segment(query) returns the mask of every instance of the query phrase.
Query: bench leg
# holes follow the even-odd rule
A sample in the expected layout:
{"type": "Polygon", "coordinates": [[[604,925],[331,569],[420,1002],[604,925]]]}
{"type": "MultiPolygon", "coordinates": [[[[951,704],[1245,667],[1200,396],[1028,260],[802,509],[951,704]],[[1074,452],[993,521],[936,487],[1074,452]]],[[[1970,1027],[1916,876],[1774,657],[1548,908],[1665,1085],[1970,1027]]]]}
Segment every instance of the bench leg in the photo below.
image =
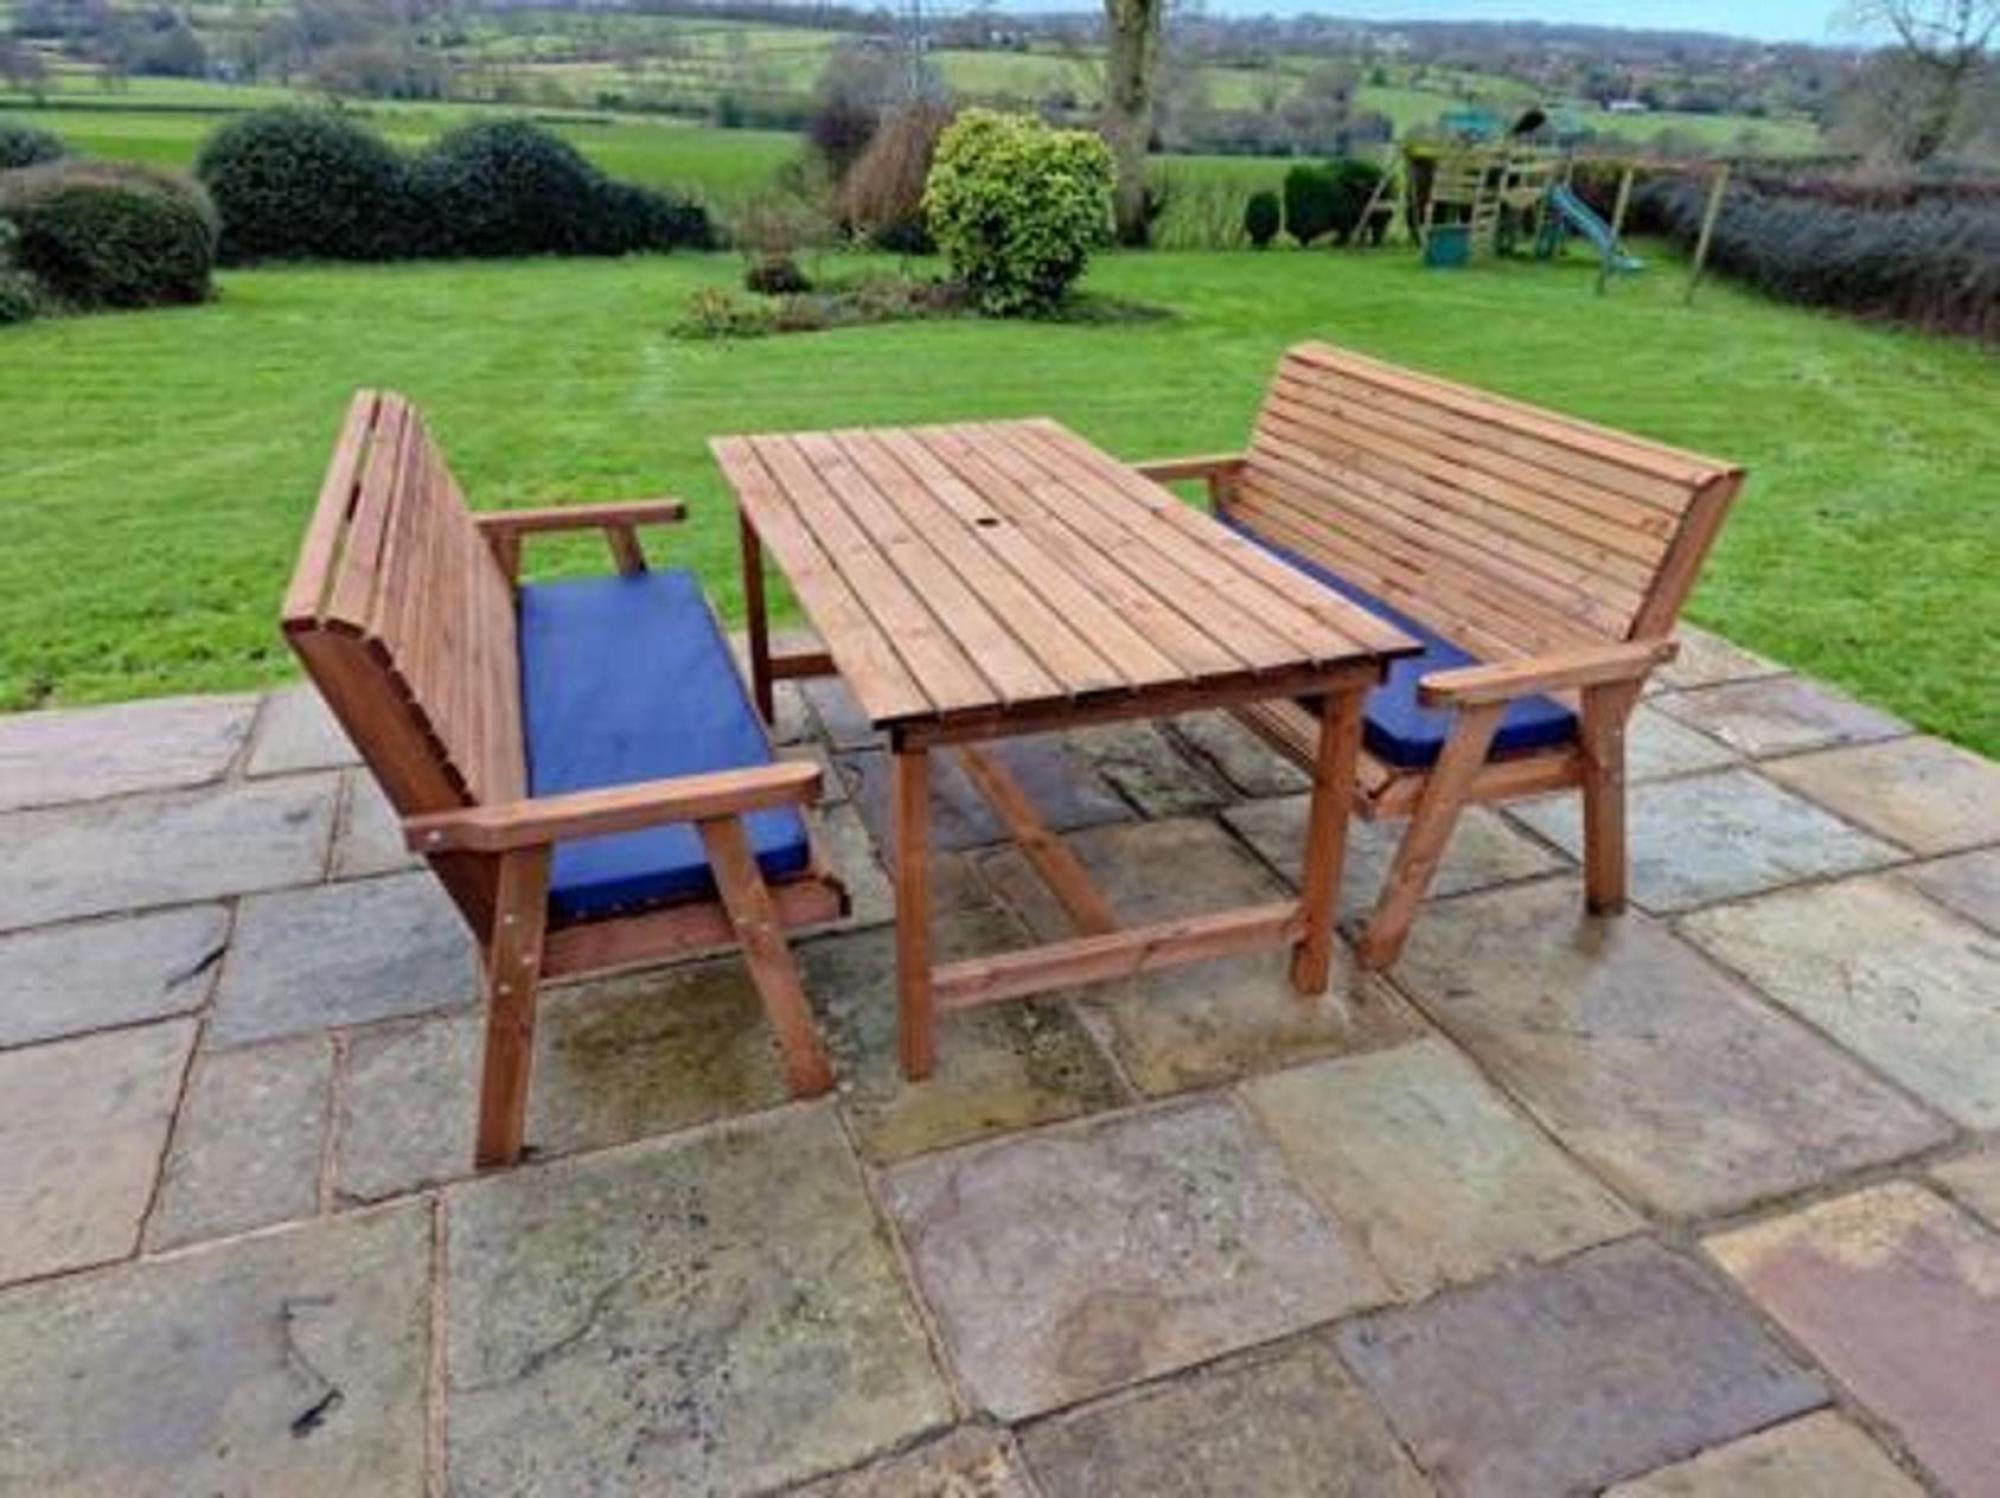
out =
{"type": "Polygon", "coordinates": [[[546,920],[550,847],[544,846],[509,852],[500,858],[492,932],[486,957],[487,1010],[475,1162],[480,1169],[516,1164],[521,1155],[532,1058],[536,1006],[546,920]]]}
{"type": "Polygon", "coordinates": [[[1364,968],[1381,969],[1392,963],[1400,951],[1418,907],[1438,865],[1470,787],[1484,765],[1506,703],[1480,703],[1461,708],[1436,764],[1432,767],[1357,950],[1364,968]]]}
{"type": "Polygon", "coordinates": [[[833,1075],[770,893],[762,878],[742,824],[734,815],[702,820],[698,826],[723,902],[744,953],[745,961],[781,1049],[789,1089],[795,1097],[817,1096],[833,1087],[833,1075]]]}
{"type": "Polygon", "coordinates": [[[1292,957],[1291,976],[1294,987],[1303,997],[1324,993],[1329,983],[1350,807],[1354,788],[1366,689],[1329,693],[1321,702],[1319,735],[1301,884],[1304,930],[1292,957]]]}
{"type": "Polygon", "coordinates": [[[905,1077],[914,1082],[929,1076],[934,1063],[934,1014],[930,964],[929,819],[930,815],[928,750],[900,748],[893,755],[894,882],[896,901],[897,980],[900,1054],[905,1077]]]}
{"type": "Polygon", "coordinates": [[[1619,914],[1626,904],[1628,859],[1626,831],[1625,756],[1626,727],[1633,694],[1630,686],[1586,687],[1582,694],[1581,734],[1583,758],[1582,800],[1586,904],[1592,914],[1619,914]]]}

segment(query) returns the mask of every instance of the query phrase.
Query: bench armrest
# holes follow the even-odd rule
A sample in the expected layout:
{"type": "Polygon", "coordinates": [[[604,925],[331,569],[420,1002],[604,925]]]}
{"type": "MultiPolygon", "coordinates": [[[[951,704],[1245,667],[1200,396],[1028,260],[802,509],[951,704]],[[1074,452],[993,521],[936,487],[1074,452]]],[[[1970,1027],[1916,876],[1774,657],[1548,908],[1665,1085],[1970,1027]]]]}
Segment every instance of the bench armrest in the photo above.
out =
{"type": "Polygon", "coordinates": [[[1142,476],[1162,484],[1196,479],[1213,480],[1233,474],[1242,468],[1246,458],[1240,453],[1230,453],[1151,460],[1129,465],[1142,476]]]}
{"type": "Polygon", "coordinates": [[[782,762],[769,765],[702,773],[412,817],[403,820],[406,847],[417,853],[471,852],[489,854],[635,830],[666,823],[694,821],[817,799],[822,784],[822,768],[810,762],[782,762]]]}
{"type": "Polygon", "coordinates": [[[677,499],[667,498],[476,512],[473,519],[484,534],[521,535],[607,527],[673,523],[685,519],[685,504],[677,499]]]}
{"type": "Polygon", "coordinates": [[[1419,698],[1425,706],[1461,706],[1497,702],[1548,691],[1642,680],[1654,667],[1672,659],[1679,652],[1676,641],[1665,639],[1613,643],[1493,664],[1464,667],[1432,673],[1419,683],[1419,698]]]}

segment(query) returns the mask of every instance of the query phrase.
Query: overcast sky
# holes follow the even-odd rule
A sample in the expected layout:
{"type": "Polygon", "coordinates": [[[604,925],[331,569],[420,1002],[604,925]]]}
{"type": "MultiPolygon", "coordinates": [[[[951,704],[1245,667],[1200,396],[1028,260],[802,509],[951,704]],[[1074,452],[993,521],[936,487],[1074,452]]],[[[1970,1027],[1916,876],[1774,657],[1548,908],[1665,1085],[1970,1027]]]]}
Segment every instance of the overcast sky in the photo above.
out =
{"type": "Polygon", "coordinates": [[[1769,39],[1849,43],[1857,38],[1830,23],[1842,0],[1627,0],[1396,0],[1207,0],[1211,11],[1243,14],[1312,12],[1372,20],[1431,19],[1537,20],[1639,28],[1701,30],[1769,39]]]}

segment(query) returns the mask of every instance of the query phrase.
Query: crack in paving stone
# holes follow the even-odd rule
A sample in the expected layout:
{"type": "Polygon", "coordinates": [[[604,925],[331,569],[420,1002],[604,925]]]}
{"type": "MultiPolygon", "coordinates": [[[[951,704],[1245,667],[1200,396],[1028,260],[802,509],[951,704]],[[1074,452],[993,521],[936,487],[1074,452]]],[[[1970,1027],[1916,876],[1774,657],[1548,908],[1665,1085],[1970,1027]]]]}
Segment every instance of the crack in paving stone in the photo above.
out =
{"type": "Polygon", "coordinates": [[[280,1317],[284,1353],[287,1363],[314,1384],[321,1386],[322,1392],[289,1422],[291,1435],[299,1439],[306,1438],[323,1425],[327,1416],[343,1402],[344,1394],[340,1387],[324,1375],[299,1345],[294,1330],[301,1310],[323,1309],[335,1304],[335,1296],[293,1297],[281,1302],[280,1317]]]}

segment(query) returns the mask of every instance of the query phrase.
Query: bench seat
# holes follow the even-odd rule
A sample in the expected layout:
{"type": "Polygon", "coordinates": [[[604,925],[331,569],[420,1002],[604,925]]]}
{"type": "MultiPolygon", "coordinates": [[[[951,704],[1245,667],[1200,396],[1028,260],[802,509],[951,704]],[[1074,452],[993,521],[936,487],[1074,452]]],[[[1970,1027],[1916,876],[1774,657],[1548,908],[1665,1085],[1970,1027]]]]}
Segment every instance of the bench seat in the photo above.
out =
{"type": "MultiPolygon", "coordinates": [[[[1427,708],[1417,699],[1420,680],[1432,672],[1483,663],[1479,658],[1442,637],[1433,629],[1322,566],[1266,538],[1241,521],[1223,515],[1223,522],[1274,556],[1425,643],[1423,652],[1393,661],[1386,682],[1370,694],[1364,710],[1363,740],[1371,755],[1396,768],[1424,768],[1436,763],[1455,716],[1450,708],[1427,708]]],[[[1577,715],[1557,700],[1533,694],[1509,702],[1488,754],[1497,757],[1575,742],[1578,730],[1577,715]]]]}
{"type": "MultiPolygon", "coordinates": [[[[683,569],[523,584],[518,595],[521,688],[530,793],[539,797],[688,774],[769,764],[775,755],[722,634],[693,574],[683,569]]],[[[670,825],[558,844],[553,853],[549,894],[553,912],[570,921],[666,902],[713,896],[715,883],[699,834],[691,824],[670,825]]],[[[759,867],[767,881],[794,877],[807,871],[811,857],[806,826],[797,810],[782,807],[749,812],[743,818],[759,867]]]]}

